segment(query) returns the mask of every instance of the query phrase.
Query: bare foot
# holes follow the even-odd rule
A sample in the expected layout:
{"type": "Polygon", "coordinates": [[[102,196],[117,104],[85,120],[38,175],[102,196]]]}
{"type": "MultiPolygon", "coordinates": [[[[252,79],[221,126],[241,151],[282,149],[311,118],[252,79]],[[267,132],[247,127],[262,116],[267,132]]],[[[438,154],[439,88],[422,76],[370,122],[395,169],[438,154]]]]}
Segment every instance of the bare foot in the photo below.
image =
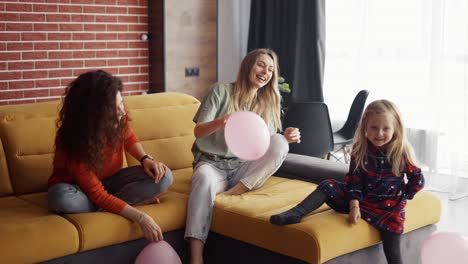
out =
{"type": "Polygon", "coordinates": [[[134,206],[148,205],[151,204],[158,204],[160,203],[159,196],[158,194],[157,196],[153,197],[150,198],[145,200],[138,203],[135,203],[134,206]]]}
{"type": "Polygon", "coordinates": [[[247,191],[249,191],[249,189],[244,185],[240,182],[234,186],[230,189],[222,193],[222,194],[229,195],[239,195],[247,191]]]}

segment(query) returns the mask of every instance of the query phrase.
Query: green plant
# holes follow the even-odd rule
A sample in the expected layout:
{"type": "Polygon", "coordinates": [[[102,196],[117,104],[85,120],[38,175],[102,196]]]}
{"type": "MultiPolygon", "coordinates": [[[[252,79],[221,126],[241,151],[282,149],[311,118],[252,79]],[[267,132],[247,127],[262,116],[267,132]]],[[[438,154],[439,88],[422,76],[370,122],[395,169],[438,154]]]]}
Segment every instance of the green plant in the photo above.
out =
{"type": "Polygon", "coordinates": [[[280,92],[286,93],[290,93],[291,91],[290,87],[288,83],[286,83],[284,78],[280,76],[279,78],[278,76],[278,87],[280,92]]]}

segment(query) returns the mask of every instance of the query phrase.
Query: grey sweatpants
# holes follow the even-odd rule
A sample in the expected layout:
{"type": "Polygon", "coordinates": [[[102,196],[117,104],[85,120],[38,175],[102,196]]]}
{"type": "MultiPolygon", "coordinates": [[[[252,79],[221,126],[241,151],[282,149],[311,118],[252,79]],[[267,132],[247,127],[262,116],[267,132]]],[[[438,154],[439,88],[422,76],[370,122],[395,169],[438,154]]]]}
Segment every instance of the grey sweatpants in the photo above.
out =
{"type": "Polygon", "coordinates": [[[271,136],[269,148],[263,157],[254,161],[245,161],[239,168],[228,170],[219,169],[207,162],[201,161],[196,164],[192,178],[192,188],[189,199],[186,225],[185,238],[195,238],[205,242],[209,232],[211,224],[213,206],[216,194],[227,190],[240,182],[250,190],[254,190],[260,188],[271,175],[279,168],[286,157],[289,150],[289,146],[287,141],[283,135],[279,134],[271,136]]]}

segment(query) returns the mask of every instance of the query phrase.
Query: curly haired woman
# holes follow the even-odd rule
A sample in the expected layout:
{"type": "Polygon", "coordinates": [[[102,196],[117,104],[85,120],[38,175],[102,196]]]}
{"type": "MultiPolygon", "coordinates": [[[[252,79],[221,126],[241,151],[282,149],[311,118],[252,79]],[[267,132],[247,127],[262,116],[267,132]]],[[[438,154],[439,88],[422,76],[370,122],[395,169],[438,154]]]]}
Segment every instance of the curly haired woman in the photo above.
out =
{"type": "Polygon", "coordinates": [[[151,217],[133,206],[158,202],[157,195],[163,192],[171,185],[173,180],[172,173],[162,162],[155,161],[151,156],[147,155],[129,124],[129,120],[123,104],[121,80],[102,70],[83,73],[66,88],[65,95],[57,124],[58,128],[55,141],[55,154],[53,164],[53,172],[49,179],[48,200],[49,209],[57,213],[83,213],[103,210],[121,215],[137,223],[148,240],[154,241],[163,240],[161,229],[151,217]],[[134,166],[122,168],[124,150],[141,162],[141,166],[134,166]]]}

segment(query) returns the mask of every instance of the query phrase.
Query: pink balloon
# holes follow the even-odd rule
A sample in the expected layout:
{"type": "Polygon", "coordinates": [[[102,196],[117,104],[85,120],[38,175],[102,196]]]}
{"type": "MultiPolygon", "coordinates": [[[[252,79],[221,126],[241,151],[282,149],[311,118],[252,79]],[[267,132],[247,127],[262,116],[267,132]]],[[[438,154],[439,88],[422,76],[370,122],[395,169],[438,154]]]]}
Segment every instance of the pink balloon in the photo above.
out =
{"type": "Polygon", "coordinates": [[[182,264],[182,263],[178,255],[175,251],[167,242],[163,241],[153,242],[147,245],[139,254],[135,261],[135,264],[182,264]]]}
{"type": "Polygon", "coordinates": [[[468,263],[468,238],[458,233],[454,232],[435,232],[425,239],[422,247],[421,254],[421,258],[422,264],[439,264],[444,263],[457,264],[468,263]]]}
{"type": "Polygon", "coordinates": [[[225,139],[228,147],[232,153],[241,159],[246,160],[256,160],[262,157],[268,149],[270,142],[270,136],[268,128],[266,124],[262,118],[253,112],[244,112],[235,112],[230,115],[226,123],[225,130],[225,139]]]}

